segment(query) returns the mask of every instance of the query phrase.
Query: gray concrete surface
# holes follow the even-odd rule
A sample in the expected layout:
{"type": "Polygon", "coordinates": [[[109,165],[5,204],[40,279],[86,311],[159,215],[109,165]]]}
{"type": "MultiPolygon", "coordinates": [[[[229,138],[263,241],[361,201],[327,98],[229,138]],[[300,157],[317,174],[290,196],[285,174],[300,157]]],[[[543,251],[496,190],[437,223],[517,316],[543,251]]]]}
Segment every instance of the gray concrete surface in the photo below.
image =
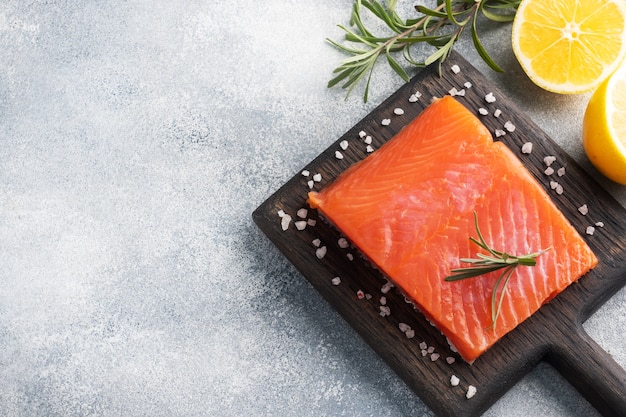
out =
{"type": "MultiPolygon", "coordinates": [[[[251,212],[270,194],[402,84],[384,65],[376,73],[370,102],[364,105],[358,92],[346,101],[341,90],[327,90],[325,86],[341,55],[325,43],[325,37],[340,38],[338,23],[347,24],[352,0],[296,1],[141,1],[0,1],[0,397],[0,416],[427,416],[431,412],[335,313],[251,222],[251,212]]],[[[624,204],[626,190],[598,177],[586,160],[580,144],[580,121],[588,96],[556,96],[534,87],[523,75],[509,48],[510,27],[488,27],[484,33],[485,44],[507,72],[501,75],[488,71],[464,37],[457,49],[518,102],[523,109],[624,204]]],[[[487,412],[487,416],[590,416],[596,413],[550,366],[541,364],[487,412]]],[[[622,290],[585,325],[591,335],[625,367],[626,355],[623,340],[626,293],[622,290]]],[[[408,12],[412,3],[400,2],[408,12]]]]}

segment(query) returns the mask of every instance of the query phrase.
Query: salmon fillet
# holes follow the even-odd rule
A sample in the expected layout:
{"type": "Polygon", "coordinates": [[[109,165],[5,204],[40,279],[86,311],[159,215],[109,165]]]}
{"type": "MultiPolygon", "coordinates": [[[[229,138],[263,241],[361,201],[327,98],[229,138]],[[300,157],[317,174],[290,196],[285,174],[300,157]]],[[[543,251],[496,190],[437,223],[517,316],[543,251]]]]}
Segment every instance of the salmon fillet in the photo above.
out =
{"type": "Polygon", "coordinates": [[[494,142],[490,133],[478,118],[452,97],[447,96],[434,102],[400,132],[377,151],[351,167],[320,192],[310,192],[308,202],[336,227],[411,300],[446,337],[464,359],[470,363],[561,291],[595,266],[598,260],[590,248],[516,156],[502,142],[494,142]],[[500,271],[455,282],[445,282],[452,269],[466,266],[459,258],[475,257],[478,248],[468,238],[476,235],[474,212],[486,242],[493,248],[514,255],[521,255],[552,248],[538,258],[535,267],[518,266],[508,283],[497,322],[492,326],[491,296],[500,271]]]}

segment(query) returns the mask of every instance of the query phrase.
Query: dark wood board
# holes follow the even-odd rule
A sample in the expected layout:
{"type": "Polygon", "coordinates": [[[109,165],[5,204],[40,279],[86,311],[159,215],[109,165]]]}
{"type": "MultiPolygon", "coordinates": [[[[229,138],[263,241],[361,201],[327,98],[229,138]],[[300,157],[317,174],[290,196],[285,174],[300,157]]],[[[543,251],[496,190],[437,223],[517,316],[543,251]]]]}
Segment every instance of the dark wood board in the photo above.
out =
{"type": "Polygon", "coordinates": [[[540,361],[547,360],[595,407],[605,416],[626,416],[626,372],[583,331],[582,323],[626,283],[626,210],[602,188],[544,132],[480,73],[459,55],[454,52],[443,66],[441,74],[435,67],[426,68],[358,123],[304,168],[310,175],[299,172],[254,211],[253,220],[279,249],[342,316],[438,416],[477,416],[482,414],[540,361]],[[494,140],[501,140],[515,152],[599,257],[599,266],[572,285],[506,336],[470,366],[450,349],[444,337],[394,289],[385,294],[381,292],[387,280],[351,249],[338,244],[340,233],[317,218],[315,210],[308,210],[306,219],[298,218],[298,209],[307,208],[306,197],[311,188],[320,189],[348,167],[369,154],[360,132],[370,134],[374,150],[391,138],[430,103],[431,98],[449,94],[453,88],[466,94],[455,97],[479,116],[494,135],[494,140]],[[554,170],[565,166],[565,175],[546,175],[544,156],[555,155],[554,170]],[[286,231],[281,227],[280,210],[293,218],[286,231]],[[416,335],[410,339],[399,328],[399,323],[407,323],[416,335]],[[317,220],[315,224],[299,230],[294,223],[306,220],[317,220]],[[381,299],[383,295],[392,314],[381,316],[381,299]],[[522,153],[521,148],[526,141],[534,144],[531,154],[522,153]],[[318,259],[316,241],[327,249],[326,255],[318,259]],[[469,384],[477,388],[476,394],[470,399],[465,398],[469,384]],[[452,374],[459,378],[460,384],[452,387],[450,380],[452,374]],[[417,92],[422,93],[417,102],[410,102],[409,97],[417,92]],[[561,195],[550,185],[555,182],[564,188],[561,195]],[[508,120],[516,127],[512,132],[503,127],[508,120]],[[585,203],[590,211],[585,216],[578,210],[585,203]],[[490,104],[485,98],[490,92],[497,99],[490,104]],[[478,108],[488,109],[488,116],[479,115],[478,108]],[[396,107],[405,110],[403,115],[394,114],[396,107]],[[596,227],[592,235],[587,232],[588,226],[596,227]],[[331,281],[336,276],[342,281],[336,285],[331,281]],[[451,71],[452,65],[458,65],[460,72],[451,71]],[[314,174],[321,174],[321,181],[314,180],[314,174]],[[495,109],[502,111],[498,118],[494,116],[495,109]],[[496,135],[496,130],[505,131],[504,135],[496,135]],[[432,352],[441,355],[435,361],[432,352]],[[335,156],[338,150],[344,158],[335,156]],[[391,124],[381,123],[388,118],[391,124]],[[426,346],[435,351],[422,350],[426,346]]]}

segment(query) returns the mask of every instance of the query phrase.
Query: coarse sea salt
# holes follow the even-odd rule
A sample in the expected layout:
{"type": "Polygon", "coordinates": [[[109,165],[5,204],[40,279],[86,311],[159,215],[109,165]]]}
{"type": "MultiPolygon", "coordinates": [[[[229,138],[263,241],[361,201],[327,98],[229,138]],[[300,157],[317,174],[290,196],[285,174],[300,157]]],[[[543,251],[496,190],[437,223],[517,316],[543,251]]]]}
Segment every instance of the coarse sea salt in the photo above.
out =
{"type": "Polygon", "coordinates": [[[316,220],[314,219],[307,219],[307,224],[310,226],[315,226],[316,224],[316,220]]]}
{"type": "Polygon", "coordinates": [[[403,333],[411,329],[411,326],[405,323],[401,322],[398,325],[399,328],[403,333]]]}
{"type": "Polygon", "coordinates": [[[470,88],[472,87],[472,83],[468,81],[464,83],[464,87],[466,88],[470,88]]]}
{"type": "Polygon", "coordinates": [[[441,356],[437,353],[432,353],[430,357],[431,361],[437,361],[440,357],[441,356]]]}
{"type": "Polygon", "coordinates": [[[600,221],[598,222],[597,223],[596,221],[595,226],[600,227],[604,227],[604,223],[600,221]]]}
{"type": "Polygon", "coordinates": [[[466,397],[467,399],[471,399],[476,393],[477,392],[477,388],[475,386],[471,385],[469,385],[467,390],[466,397]]]}
{"type": "Polygon", "coordinates": [[[422,341],[421,343],[420,341],[419,348],[422,350],[426,350],[428,346],[426,342],[422,341]]]}
{"type": "Polygon", "coordinates": [[[478,109],[479,114],[483,115],[484,116],[489,114],[488,110],[484,108],[482,108],[482,107],[478,109]]]}
{"type": "Polygon", "coordinates": [[[485,101],[488,103],[493,103],[497,100],[496,99],[493,93],[491,92],[485,96],[485,101]]]}
{"type": "Polygon", "coordinates": [[[557,170],[557,175],[560,176],[564,176],[566,171],[565,167],[562,167],[557,170]]]}
{"type": "Polygon", "coordinates": [[[370,153],[374,152],[374,148],[370,145],[368,144],[366,147],[366,152],[370,153]]]}
{"type": "Polygon", "coordinates": [[[281,227],[283,231],[284,231],[288,230],[292,217],[284,212],[283,210],[279,210],[277,214],[281,219],[281,227]]]}
{"type": "Polygon", "coordinates": [[[318,248],[317,248],[315,253],[317,258],[320,259],[324,258],[327,252],[327,248],[326,246],[322,246],[318,248]]]}
{"type": "Polygon", "coordinates": [[[392,119],[386,118],[382,120],[381,123],[384,126],[386,126],[390,125],[391,121],[391,120],[392,119]]]}
{"type": "Polygon", "coordinates": [[[359,137],[362,138],[363,138],[368,134],[364,131],[362,129],[359,133],[359,137]]]}
{"type": "Polygon", "coordinates": [[[402,115],[404,114],[404,110],[401,108],[395,108],[393,111],[394,114],[397,115],[402,115]]]}
{"type": "Polygon", "coordinates": [[[346,150],[348,148],[349,144],[347,140],[343,140],[340,142],[340,146],[342,150],[346,150]]]}
{"type": "Polygon", "coordinates": [[[494,117],[499,118],[502,112],[500,109],[496,109],[493,114],[494,117]]]}
{"type": "Polygon", "coordinates": [[[552,166],[550,165],[556,161],[556,157],[552,155],[551,155],[544,157],[543,161],[546,166],[552,166]]]}
{"type": "Polygon", "coordinates": [[[586,229],[586,234],[588,235],[592,235],[594,234],[596,229],[595,228],[594,226],[588,226],[586,229]]]}
{"type": "Polygon", "coordinates": [[[506,132],[504,130],[500,129],[496,129],[495,131],[495,135],[497,138],[506,135],[506,132]]]}
{"type": "Polygon", "coordinates": [[[308,210],[305,208],[300,208],[297,212],[297,216],[301,218],[306,218],[308,214],[308,210]]]}
{"type": "Polygon", "coordinates": [[[544,170],[544,174],[549,176],[555,173],[554,169],[552,167],[548,167],[544,170]]]}
{"type": "Polygon", "coordinates": [[[381,291],[383,294],[387,294],[390,291],[393,286],[393,284],[389,281],[388,281],[381,287],[381,291]]]}
{"type": "Polygon", "coordinates": [[[578,210],[583,216],[588,214],[588,208],[587,204],[584,204],[578,208],[578,210]]]}
{"type": "Polygon", "coordinates": [[[415,334],[415,331],[412,329],[410,329],[406,331],[405,334],[408,339],[410,339],[414,338],[415,334]]]}
{"type": "Polygon", "coordinates": [[[317,173],[313,175],[313,180],[316,182],[320,182],[322,179],[322,175],[319,173],[317,173]]]}
{"type": "Polygon", "coordinates": [[[385,296],[381,296],[379,300],[379,303],[382,305],[386,305],[387,301],[386,297],[385,296]]]}
{"type": "Polygon", "coordinates": [[[344,249],[349,247],[349,243],[347,239],[342,237],[340,238],[339,238],[337,243],[340,248],[344,249]]]}
{"type": "Polygon", "coordinates": [[[310,189],[313,189],[314,187],[314,182],[313,180],[309,180],[307,183],[310,189]]]}
{"type": "Polygon", "coordinates": [[[370,144],[372,143],[372,136],[369,136],[369,135],[364,138],[364,143],[369,145],[370,144]]]}
{"type": "Polygon", "coordinates": [[[460,380],[456,375],[452,375],[450,378],[450,382],[451,386],[458,386],[460,382],[460,380]]]}
{"type": "Polygon", "coordinates": [[[351,261],[355,258],[354,257],[351,253],[347,253],[349,254],[346,254],[347,259],[350,261],[351,261]]]}
{"type": "Polygon", "coordinates": [[[454,357],[450,356],[448,356],[447,358],[446,356],[446,361],[448,364],[452,364],[455,363],[456,359],[454,357]]]}
{"type": "Polygon", "coordinates": [[[331,283],[336,286],[340,284],[341,282],[341,278],[339,276],[335,276],[337,277],[332,278],[331,283]]]}
{"type": "Polygon", "coordinates": [[[505,122],[504,127],[508,132],[514,132],[516,128],[514,124],[510,121],[506,121],[508,122],[505,122]]]}
{"type": "Polygon", "coordinates": [[[390,308],[387,306],[381,306],[379,307],[380,313],[379,311],[380,316],[385,317],[390,315],[391,313],[390,308]]]}
{"type": "Polygon", "coordinates": [[[344,158],[343,154],[339,151],[335,151],[335,155],[336,159],[342,159],[344,158]]]}
{"type": "Polygon", "coordinates": [[[460,71],[460,67],[456,64],[455,64],[451,66],[451,69],[453,73],[458,74],[460,71]]]}
{"type": "Polygon", "coordinates": [[[301,221],[296,221],[294,224],[297,230],[303,230],[306,228],[307,224],[307,222],[303,220],[301,221]]]}
{"type": "Polygon", "coordinates": [[[320,247],[321,243],[321,240],[318,238],[317,238],[312,241],[313,246],[318,247],[320,247]]]}
{"type": "Polygon", "coordinates": [[[532,151],[533,147],[533,143],[531,142],[526,142],[522,145],[521,152],[525,154],[530,154],[532,151]]]}
{"type": "Polygon", "coordinates": [[[306,177],[308,177],[310,174],[311,173],[307,170],[303,170],[301,174],[306,177]]]}

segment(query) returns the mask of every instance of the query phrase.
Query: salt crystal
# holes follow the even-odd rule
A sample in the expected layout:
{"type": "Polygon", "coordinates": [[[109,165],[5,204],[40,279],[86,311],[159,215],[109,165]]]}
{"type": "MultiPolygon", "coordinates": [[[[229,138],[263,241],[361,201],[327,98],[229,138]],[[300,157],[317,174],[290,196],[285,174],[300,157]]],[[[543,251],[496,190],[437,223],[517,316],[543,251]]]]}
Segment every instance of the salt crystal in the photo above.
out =
{"type": "Polygon", "coordinates": [[[562,185],[560,184],[558,184],[556,188],[556,190],[555,190],[558,195],[562,195],[564,191],[564,189],[562,185]]]}
{"type": "Polygon", "coordinates": [[[314,186],[314,182],[313,180],[309,180],[307,183],[310,189],[312,189],[314,186]]]}
{"type": "Polygon", "coordinates": [[[316,224],[316,220],[314,219],[308,219],[307,222],[308,225],[311,226],[315,226],[316,224]]]}
{"type": "Polygon", "coordinates": [[[596,221],[595,226],[600,227],[604,227],[604,223],[600,221],[598,222],[597,223],[596,221]]]}
{"type": "Polygon", "coordinates": [[[404,110],[401,108],[395,108],[393,111],[394,114],[397,115],[402,115],[404,114],[404,110]]]}
{"type": "Polygon", "coordinates": [[[507,133],[504,130],[500,129],[496,129],[495,131],[495,135],[497,138],[500,137],[504,136],[507,133]]]}
{"type": "Polygon", "coordinates": [[[493,103],[497,100],[496,99],[493,93],[491,92],[485,96],[485,101],[488,103],[493,103]]]}
{"type": "Polygon", "coordinates": [[[325,246],[320,246],[316,251],[316,255],[318,259],[321,259],[326,255],[327,251],[327,247],[325,246]]]}
{"type": "Polygon", "coordinates": [[[586,229],[586,234],[591,235],[593,235],[595,232],[595,227],[593,226],[588,226],[586,229]]]}
{"type": "Polygon", "coordinates": [[[421,355],[424,357],[428,355],[428,352],[426,350],[422,349],[421,351],[421,355]]]}
{"type": "Polygon", "coordinates": [[[415,334],[415,331],[412,329],[410,329],[406,331],[405,334],[408,339],[410,339],[414,338],[415,334]]]}
{"type": "Polygon", "coordinates": [[[427,351],[429,354],[434,352],[435,348],[431,346],[429,346],[427,350],[427,351]]]}
{"type": "Polygon", "coordinates": [[[385,296],[381,296],[379,301],[381,305],[386,305],[387,301],[386,297],[385,296]]]}
{"type": "Polygon", "coordinates": [[[305,208],[300,208],[297,212],[297,216],[301,218],[306,218],[308,213],[308,210],[305,208]]]}
{"type": "Polygon", "coordinates": [[[420,342],[419,346],[421,350],[426,350],[427,348],[428,347],[426,342],[420,342]]]}
{"type": "Polygon", "coordinates": [[[382,120],[381,123],[383,126],[387,126],[390,125],[391,121],[391,119],[386,118],[382,120]]]}
{"type": "Polygon", "coordinates": [[[390,315],[390,308],[387,306],[380,306],[379,309],[380,309],[380,313],[379,314],[383,317],[390,315]]]}
{"type": "Polygon", "coordinates": [[[340,143],[340,145],[341,149],[345,150],[347,149],[349,144],[347,140],[342,140],[340,143]]]}
{"type": "Polygon", "coordinates": [[[557,170],[557,174],[558,176],[562,176],[565,175],[565,171],[566,171],[565,167],[562,167],[557,170]]]}
{"type": "Polygon", "coordinates": [[[417,102],[419,98],[420,97],[415,94],[413,94],[409,97],[408,101],[412,103],[413,103],[417,102]]]}
{"type": "Polygon", "coordinates": [[[338,275],[337,277],[332,278],[331,283],[336,286],[340,284],[341,283],[341,279],[338,275]]]}
{"type": "Polygon", "coordinates": [[[362,130],[362,131],[359,132],[359,137],[362,138],[363,138],[367,135],[366,132],[362,130]]]}
{"type": "Polygon", "coordinates": [[[292,219],[292,217],[291,216],[287,214],[283,214],[281,217],[281,227],[283,231],[286,231],[287,230],[292,219]]]}
{"type": "Polygon", "coordinates": [[[553,174],[555,172],[553,168],[551,167],[547,167],[544,171],[545,174],[549,176],[553,174]]]}
{"type": "Polygon", "coordinates": [[[347,253],[349,254],[346,254],[347,259],[351,261],[354,259],[353,255],[351,253],[347,253]]]}
{"type": "Polygon", "coordinates": [[[318,238],[317,238],[312,241],[313,246],[318,247],[321,245],[321,240],[318,238]]]}
{"type": "Polygon", "coordinates": [[[338,245],[339,247],[344,249],[348,247],[349,245],[349,243],[347,239],[342,237],[338,239],[338,245]]]}
{"type": "Polygon", "coordinates": [[[522,153],[526,154],[530,154],[532,152],[533,144],[532,142],[527,142],[525,143],[524,143],[521,149],[522,153]]]}
{"type": "Polygon", "coordinates": [[[470,88],[472,87],[472,83],[468,81],[469,82],[465,82],[464,87],[466,88],[470,88]]]}
{"type": "Polygon", "coordinates": [[[411,329],[411,326],[405,323],[402,322],[398,324],[399,329],[404,333],[405,332],[411,329]]]}
{"type": "Polygon", "coordinates": [[[313,175],[313,180],[316,182],[320,182],[322,179],[322,175],[319,173],[313,175]]]}
{"type": "Polygon", "coordinates": [[[556,157],[551,155],[549,156],[545,156],[543,160],[546,166],[550,166],[552,163],[556,161],[556,157]]]}
{"type": "Polygon", "coordinates": [[[578,208],[578,211],[583,215],[587,215],[588,213],[588,208],[587,204],[583,204],[582,206],[578,208]]]}
{"type": "Polygon", "coordinates": [[[364,143],[369,144],[373,143],[372,142],[372,137],[368,135],[364,139],[364,143]]]}
{"type": "Polygon", "coordinates": [[[294,224],[298,231],[299,230],[304,230],[306,228],[307,224],[307,222],[305,221],[296,221],[294,224]]]}
{"type": "Polygon", "coordinates": [[[514,132],[516,128],[514,124],[510,121],[508,121],[504,124],[504,128],[509,132],[514,132]]]}
{"type": "Polygon", "coordinates": [[[366,150],[369,154],[370,153],[374,152],[374,148],[371,145],[367,145],[366,150]]]}
{"type": "Polygon", "coordinates": [[[393,286],[393,284],[389,281],[388,281],[381,287],[381,291],[383,294],[387,294],[390,291],[393,286]]]}
{"type": "Polygon", "coordinates": [[[281,209],[277,211],[278,216],[281,217],[285,216],[285,212],[281,209]]]}
{"type": "Polygon", "coordinates": [[[469,399],[473,397],[476,394],[477,390],[475,386],[471,385],[469,385],[468,388],[466,395],[466,398],[469,399]]]}
{"type": "Polygon", "coordinates": [[[465,96],[465,91],[464,89],[458,90],[454,87],[448,91],[449,95],[452,96],[465,96]]]}
{"type": "Polygon", "coordinates": [[[554,190],[558,187],[559,183],[555,181],[550,181],[550,187],[553,191],[554,190]]]}
{"type": "Polygon", "coordinates": [[[438,353],[433,353],[430,358],[433,362],[438,360],[440,356],[438,353]]]}
{"type": "Polygon", "coordinates": [[[488,115],[488,113],[489,113],[487,109],[481,107],[481,108],[478,109],[479,114],[484,115],[488,115]]]}
{"type": "Polygon", "coordinates": [[[335,157],[338,159],[343,159],[343,154],[339,151],[335,151],[335,157]]]}
{"type": "Polygon", "coordinates": [[[451,66],[451,70],[456,74],[458,74],[460,71],[460,67],[457,65],[455,64],[451,66]]]}
{"type": "Polygon", "coordinates": [[[500,109],[496,109],[493,114],[495,116],[493,117],[499,118],[501,114],[502,113],[500,109]]]}
{"type": "Polygon", "coordinates": [[[311,173],[307,170],[303,170],[302,173],[303,176],[308,177],[310,174],[311,173]]]}
{"type": "Polygon", "coordinates": [[[372,295],[368,293],[365,293],[365,297],[368,301],[369,300],[372,298],[372,295]]]}
{"type": "Polygon", "coordinates": [[[450,384],[453,386],[458,386],[460,382],[460,380],[456,375],[452,375],[450,379],[450,384]]]}
{"type": "Polygon", "coordinates": [[[365,297],[365,293],[362,290],[358,290],[356,294],[358,299],[362,299],[365,297]]]}
{"type": "Polygon", "coordinates": [[[450,356],[446,357],[446,361],[448,364],[452,364],[457,360],[454,357],[450,356]]]}

